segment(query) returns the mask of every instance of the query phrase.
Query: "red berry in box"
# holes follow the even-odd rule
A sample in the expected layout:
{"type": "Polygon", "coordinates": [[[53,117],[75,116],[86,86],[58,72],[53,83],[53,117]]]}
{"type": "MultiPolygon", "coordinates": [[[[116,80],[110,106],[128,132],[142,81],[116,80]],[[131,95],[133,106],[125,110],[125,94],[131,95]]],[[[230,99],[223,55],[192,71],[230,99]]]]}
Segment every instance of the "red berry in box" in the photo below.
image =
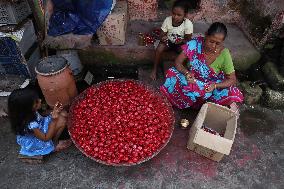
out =
{"type": "MultiPolygon", "coordinates": [[[[140,163],[151,158],[159,152],[166,144],[169,140],[173,129],[174,117],[173,112],[168,102],[157,92],[144,85],[139,82],[131,80],[115,80],[105,82],[92,86],[79,95],[73,103],[70,110],[69,130],[72,139],[77,147],[85,154],[91,158],[102,163],[113,165],[128,165],[140,163]]],[[[151,37],[148,36],[148,41],[151,41],[151,37]]]]}

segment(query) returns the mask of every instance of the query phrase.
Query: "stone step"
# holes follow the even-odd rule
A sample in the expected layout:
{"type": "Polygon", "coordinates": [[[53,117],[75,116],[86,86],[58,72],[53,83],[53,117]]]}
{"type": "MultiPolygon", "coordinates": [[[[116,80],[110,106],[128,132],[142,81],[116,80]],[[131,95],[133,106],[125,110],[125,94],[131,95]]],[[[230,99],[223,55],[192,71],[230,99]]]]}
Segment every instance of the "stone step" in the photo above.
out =
{"type": "Polygon", "coordinates": [[[269,88],[267,88],[264,92],[262,100],[263,100],[262,103],[268,107],[278,109],[283,109],[284,107],[284,92],[282,91],[276,91],[269,88]]]}
{"type": "Polygon", "coordinates": [[[261,97],[263,92],[261,87],[259,85],[253,86],[252,87],[251,82],[248,81],[240,83],[240,86],[245,97],[244,100],[245,103],[249,105],[257,104],[259,101],[261,97]]]}
{"type": "Polygon", "coordinates": [[[128,0],[128,5],[129,19],[132,20],[143,20],[147,21],[151,20],[155,20],[157,17],[158,1],[156,0],[128,0]]]}
{"type": "Polygon", "coordinates": [[[284,91],[284,77],[280,74],[278,70],[279,70],[276,64],[272,62],[266,62],[262,68],[262,70],[267,81],[270,87],[274,90],[279,90],[284,91]]]}
{"type": "MultiPolygon", "coordinates": [[[[149,32],[154,28],[160,28],[162,23],[160,22],[131,21],[130,21],[128,24],[128,27],[126,37],[126,41],[125,45],[121,46],[99,46],[98,44],[94,44],[91,48],[85,50],[81,50],[79,53],[81,60],[84,64],[111,64],[115,63],[120,64],[151,64],[154,58],[155,49],[152,45],[147,47],[138,45],[138,35],[141,31],[142,33],[149,32]]],[[[236,70],[243,71],[247,70],[251,65],[257,62],[260,58],[260,54],[256,48],[252,45],[239,28],[234,25],[228,25],[228,36],[225,42],[225,46],[230,49],[233,59],[236,70]]],[[[209,25],[208,23],[198,22],[194,24],[194,33],[204,33],[208,29],[209,25]]],[[[164,58],[166,60],[173,60],[176,55],[172,53],[165,53],[164,58]]]]}
{"type": "Polygon", "coordinates": [[[108,16],[104,22],[97,31],[97,33],[99,40],[100,45],[124,45],[125,43],[125,39],[127,24],[128,19],[127,18],[127,13],[128,11],[127,6],[127,2],[125,1],[118,1],[115,6],[111,14],[109,15],[108,16]]]}

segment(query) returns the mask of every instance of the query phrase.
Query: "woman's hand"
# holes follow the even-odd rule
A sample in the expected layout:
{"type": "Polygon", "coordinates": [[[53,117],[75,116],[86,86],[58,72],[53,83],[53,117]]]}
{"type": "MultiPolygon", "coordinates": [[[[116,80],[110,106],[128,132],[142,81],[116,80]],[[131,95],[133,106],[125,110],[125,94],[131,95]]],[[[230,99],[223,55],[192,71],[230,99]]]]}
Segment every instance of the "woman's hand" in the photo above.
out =
{"type": "Polygon", "coordinates": [[[188,82],[194,84],[192,83],[196,83],[196,80],[194,76],[191,72],[187,71],[185,74],[185,76],[188,82]]]}
{"type": "Polygon", "coordinates": [[[216,89],[216,84],[214,83],[212,84],[210,84],[205,87],[205,91],[208,93],[214,91],[212,90],[216,89]]]}
{"type": "Polygon", "coordinates": [[[54,107],[52,113],[51,111],[51,115],[53,119],[57,119],[59,115],[59,114],[62,110],[63,109],[63,105],[59,102],[57,102],[54,107]]]}
{"type": "Polygon", "coordinates": [[[227,88],[231,86],[234,86],[235,85],[237,81],[236,76],[234,71],[233,73],[225,75],[225,79],[220,83],[218,83],[216,87],[220,89],[227,88]]]}

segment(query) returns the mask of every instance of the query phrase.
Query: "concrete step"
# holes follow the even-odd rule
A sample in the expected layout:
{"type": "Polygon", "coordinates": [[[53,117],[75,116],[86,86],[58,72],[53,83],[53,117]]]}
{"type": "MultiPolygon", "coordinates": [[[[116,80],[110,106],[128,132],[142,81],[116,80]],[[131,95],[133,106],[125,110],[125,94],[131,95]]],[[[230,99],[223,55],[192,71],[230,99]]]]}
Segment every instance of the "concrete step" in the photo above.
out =
{"type": "Polygon", "coordinates": [[[142,0],[128,0],[128,5],[129,19],[132,20],[143,20],[147,21],[152,20],[156,20],[157,16],[158,5],[158,1],[156,0],[146,0],[148,1],[142,0]]]}
{"type": "MultiPolygon", "coordinates": [[[[126,37],[126,41],[125,45],[121,46],[100,46],[97,44],[93,44],[92,47],[85,50],[81,50],[79,53],[82,63],[87,64],[151,64],[154,58],[155,51],[153,45],[147,47],[138,45],[138,36],[140,32],[144,33],[149,32],[154,28],[160,28],[162,22],[129,21],[128,26],[126,37]]],[[[225,46],[230,49],[232,55],[236,70],[243,71],[247,70],[251,65],[257,62],[260,58],[260,54],[257,49],[253,46],[245,36],[241,30],[234,25],[228,25],[228,36],[225,42],[225,46]]],[[[208,23],[198,22],[194,24],[194,34],[203,33],[208,29],[209,25],[208,23]]],[[[168,60],[172,61],[176,55],[172,53],[165,53],[164,60],[168,60]]]]}
{"type": "Polygon", "coordinates": [[[121,46],[113,46],[111,45],[101,46],[97,43],[92,43],[92,47],[83,50],[79,50],[79,55],[82,63],[85,64],[149,64],[153,60],[154,54],[154,46],[149,46],[147,47],[138,45],[138,35],[141,31],[142,33],[149,32],[153,28],[160,27],[161,23],[157,22],[133,21],[128,22],[125,45],[121,46]]]}
{"type": "Polygon", "coordinates": [[[127,18],[127,13],[128,11],[127,6],[127,2],[125,1],[118,1],[113,10],[111,14],[109,15],[108,16],[104,22],[97,31],[97,33],[99,40],[100,45],[124,45],[125,43],[125,38],[127,26],[128,19],[127,18]]]}

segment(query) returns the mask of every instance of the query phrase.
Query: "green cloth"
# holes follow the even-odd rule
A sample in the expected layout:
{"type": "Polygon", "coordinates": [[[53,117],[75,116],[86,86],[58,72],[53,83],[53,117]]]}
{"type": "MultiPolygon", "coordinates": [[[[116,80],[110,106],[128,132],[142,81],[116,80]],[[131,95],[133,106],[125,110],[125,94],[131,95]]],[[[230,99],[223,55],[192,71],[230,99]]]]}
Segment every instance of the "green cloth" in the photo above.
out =
{"type": "Polygon", "coordinates": [[[210,63],[210,66],[217,74],[221,72],[222,70],[224,73],[225,74],[230,74],[234,72],[234,67],[233,63],[232,58],[228,49],[226,48],[224,49],[223,49],[221,53],[211,65],[210,63]]]}

